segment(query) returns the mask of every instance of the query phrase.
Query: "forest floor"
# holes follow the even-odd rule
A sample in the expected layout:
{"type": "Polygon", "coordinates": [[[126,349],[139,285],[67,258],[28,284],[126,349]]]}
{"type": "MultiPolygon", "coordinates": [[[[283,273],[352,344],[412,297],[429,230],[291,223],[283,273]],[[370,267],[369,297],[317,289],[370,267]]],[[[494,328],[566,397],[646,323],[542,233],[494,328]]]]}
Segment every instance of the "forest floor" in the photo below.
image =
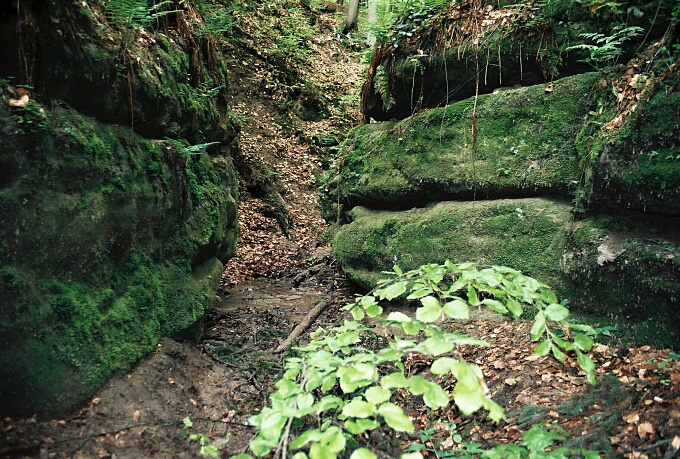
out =
{"type": "MultiPolygon", "coordinates": [[[[0,422],[0,458],[200,458],[200,437],[191,443],[183,432],[186,417],[192,421],[188,434],[204,434],[225,458],[245,451],[254,431],[246,421],[265,404],[285,355],[272,352],[315,305],[322,301],[326,308],[308,330],[337,323],[343,317],[338,308],[350,301],[356,291],[338,270],[326,241],[326,224],[320,216],[316,195],[315,177],[327,159],[327,151],[315,144],[321,138],[341,137],[348,126],[358,121],[358,112],[339,108],[334,102],[359,90],[362,65],[342,46],[334,14],[326,13],[316,18],[317,33],[310,40],[314,58],[299,66],[294,79],[259,51],[273,47],[265,34],[250,30],[257,18],[241,21],[239,38],[230,46],[232,107],[243,122],[237,163],[242,176],[240,210],[241,237],[236,256],[229,262],[200,344],[165,339],[129,373],[113,379],[83,408],[59,419],[5,419],[0,422]],[[306,108],[296,104],[306,96],[329,114],[321,120],[304,120],[295,113],[306,108]],[[320,101],[300,89],[300,80],[312,81],[326,100],[320,101]]],[[[547,357],[534,358],[528,323],[480,319],[457,324],[455,330],[490,341],[489,348],[461,348],[458,352],[482,368],[491,396],[505,408],[508,419],[496,426],[482,415],[465,417],[453,406],[431,413],[416,400],[400,400],[421,433],[397,439],[378,435],[365,437],[366,443],[391,458],[413,443],[422,442],[425,457],[445,457],[459,442],[514,443],[533,422],[562,426],[571,438],[570,447],[600,448],[610,458],[676,457],[680,441],[680,362],[667,350],[652,349],[647,346],[621,349],[600,343],[593,352],[600,384],[591,388],[573,359],[562,364],[547,357]]],[[[430,362],[414,355],[405,364],[407,371],[415,375],[430,362]]]]}

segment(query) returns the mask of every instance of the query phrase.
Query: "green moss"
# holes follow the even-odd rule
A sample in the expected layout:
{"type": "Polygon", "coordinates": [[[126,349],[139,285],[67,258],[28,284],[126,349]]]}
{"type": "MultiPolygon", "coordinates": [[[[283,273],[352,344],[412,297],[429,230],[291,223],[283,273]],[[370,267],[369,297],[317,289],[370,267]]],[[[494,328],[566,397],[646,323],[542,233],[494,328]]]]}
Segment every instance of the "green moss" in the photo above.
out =
{"type": "Polygon", "coordinates": [[[658,83],[659,76],[653,75],[642,77],[651,80],[646,84],[658,86],[648,100],[644,99],[638,103],[636,111],[629,114],[620,129],[616,131],[614,136],[606,133],[600,135],[609,141],[603,146],[595,172],[593,195],[593,204],[595,208],[609,208],[613,206],[653,212],[668,215],[680,215],[680,148],[678,144],[677,133],[680,129],[680,71],[675,67],[673,72],[667,75],[658,83]]]}
{"type": "Polygon", "coordinates": [[[356,131],[351,141],[345,144],[339,180],[327,177],[322,197],[328,218],[332,218],[333,203],[340,202],[343,211],[359,205],[403,208],[439,200],[510,197],[516,197],[550,193],[571,196],[580,178],[579,160],[574,141],[588,107],[583,103],[597,78],[596,74],[585,74],[556,81],[554,93],[546,93],[542,85],[478,97],[476,147],[472,148],[472,115],[474,102],[470,100],[461,101],[444,108],[427,111],[393,125],[367,126],[356,131]]]}
{"type": "Polygon", "coordinates": [[[23,352],[40,367],[29,369],[29,360],[18,359],[13,366],[0,365],[0,412],[25,415],[63,411],[89,396],[113,374],[124,371],[152,349],[162,336],[179,336],[199,322],[211,304],[223,264],[233,253],[238,232],[236,218],[236,175],[229,158],[206,154],[187,156],[172,142],[146,140],[122,127],[102,125],[69,109],[55,108],[46,131],[28,139],[0,136],[0,164],[11,156],[18,179],[17,185],[0,189],[0,312],[2,316],[0,362],[16,360],[16,352],[23,352]],[[35,378],[24,397],[14,397],[16,382],[35,378]]]}
{"type": "Polygon", "coordinates": [[[626,343],[652,343],[677,349],[680,345],[680,324],[678,317],[680,282],[680,245],[666,238],[667,234],[659,228],[658,223],[627,221],[611,217],[592,217],[577,223],[562,261],[564,280],[560,287],[561,293],[570,299],[580,310],[608,318],[611,324],[621,329],[621,340],[626,343]]]}
{"type": "Polygon", "coordinates": [[[444,202],[432,207],[401,212],[373,211],[359,208],[352,212],[354,222],[340,227],[333,242],[334,253],[350,276],[361,283],[371,285],[383,270],[389,270],[395,262],[405,269],[412,269],[427,263],[440,263],[448,259],[457,262],[475,262],[481,265],[506,265],[520,270],[545,282],[552,283],[557,273],[571,215],[568,203],[547,199],[529,199],[486,201],[462,203],[444,202]]]}

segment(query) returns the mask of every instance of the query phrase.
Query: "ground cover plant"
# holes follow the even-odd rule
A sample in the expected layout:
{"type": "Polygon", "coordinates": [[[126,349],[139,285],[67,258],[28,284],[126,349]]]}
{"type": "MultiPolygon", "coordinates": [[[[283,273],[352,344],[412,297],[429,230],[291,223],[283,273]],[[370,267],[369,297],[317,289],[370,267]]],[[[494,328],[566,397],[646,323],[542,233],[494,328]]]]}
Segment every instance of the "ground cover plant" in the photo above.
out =
{"type": "MultiPolygon", "coordinates": [[[[315,458],[330,458],[349,453],[353,459],[376,458],[381,452],[370,440],[372,431],[389,432],[387,438],[398,438],[411,445],[401,458],[423,458],[411,434],[416,433],[412,419],[397,401],[419,396],[435,418],[437,410],[448,406],[452,400],[463,415],[470,416],[483,409],[495,423],[505,418],[504,409],[489,397],[480,367],[451,353],[460,345],[489,346],[488,342],[456,332],[445,331],[441,325],[445,319],[469,320],[471,307],[485,308],[518,319],[528,312],[533,313],[532,340],[538,342],[534,350],[536,357],[551,354],[561,362],[572,352],[591,384],[595,384],[595,366],[588,353],[592,349],[595,330],[590,326],[567,321],[569,310],[546,285],[513,269],[500,266],[480,268],[471,263],[455,264],[448,261],[442,265],[430,264],[404,273],[395,265],[390,278],[379,282],[375,289],[343,308],[351,313],[353,319],[330,329],[319,328],[311,334],[311,342],[286,359],[284,372],[275,385],[276,391],[270,395],[270,404],[248,420],[259,432],[250,442],[250,449],[255,456],[262,457],[273,453],[274,457],[315,458]],[[418,302],[414,317],[395,310],[383,317],[383,304],[401,299],[418,302]],[[403,361],[411,355],[429,356],[427,371],[420,374],[407,374],[403,361]]],[[[477,445],[461,443],[455,454],[464,457],[600,457],[596,451],[552,448],[565,437],[562,431],[535,425],[525,432],[519,445],[502,445],[484,450],[477,445]]],[[[244,454],[236,457],[240,459],[253,456],[244,454]]]]}

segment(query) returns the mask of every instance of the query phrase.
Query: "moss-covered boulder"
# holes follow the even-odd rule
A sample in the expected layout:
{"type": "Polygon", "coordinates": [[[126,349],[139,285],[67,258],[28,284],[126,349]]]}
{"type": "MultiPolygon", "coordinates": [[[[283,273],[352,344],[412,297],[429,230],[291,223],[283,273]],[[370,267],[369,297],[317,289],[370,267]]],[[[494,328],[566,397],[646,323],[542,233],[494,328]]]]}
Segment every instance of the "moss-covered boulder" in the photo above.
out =
{"type": "Polygon", "coordinates": [[[193,2],[184,2],[178,10],[167,4],[159,8],[139,2],[63,2],[55,0],[44,2],[25,2],[18,10],[13,6],[3,6],[4,19],[0,24],[2,71],[0,77],[15,77],[14,83],[29,84],[46,97],[66,103],[82,113],[94,117],[103,122],[130,125],[138,132],[149,138],[184,138],[194,143],[206,141],[228,141],[233,129],[227,109],[227,93],[226,64],[214,39],[202,30],[203,20],[193,2]]]}
{"type": "Polygon", "coordinates": [[[139,25],[123,24],[97,2],[22,2],[20,11],[13,6],[3,5],[0,33],[3,51],[0,76],[0,322],[0,415],[9,416],[61,413],[83,401],[115,373],[126,371],[141,357],[152,350],[163,336],[195,336],[220,280],[224,264],[234,253],[238,234],[236,173],[230,155],[237,128],[230,120],[224,97],[224,60],[206,37],[194,34],[191,23],[201,19],[188,1],[181,11],[163,13],[149,30],[139,25]],[[18,34],[25,46],[16,48],[18,34]]]}
{"type": "Polygon", "coordinates": [[[562,278],[559,285],[562,295],[570,299],[582,311],[606,318],[620,329],[625,329],[633,340],[639,343],[652,342],[677,349],[680,345],[680,245],[675,218],[640,214],[633,216],[602,215],[579,220],[574,223],[561,263],[562,278]]]}
{"type": "Polygon", "coordinates": [[[343,145],[335,167],[322,179],[321,198],[325,218],[336,223],[333,250],[350,277],[369,287],[395,262],[406,269],[444,260],[508,265],[551,285],[576,308],[627,331],[626,340],[680,348],[678,315],[680,285],[678,228],[680,176],[677,134],[680,114],[677,59],[660,54],[672,43],[670,34],[625,65],[602,73],[575,75],[544,85],[510,89],[454,103],[444,108],[426,110],[401,121],[369,124],[356,129],[343,145]]]}
{"type": "Polygon", "coordinates": [[[651,74],[639,74],[629,70],[638,62],[633,62],[623,76],[614,80],[619,102],[610,114],[604,129],[594,141],[598,148],[592,154],[598,158],[593,171],[590,208],[604,210],[612,207],[643,212],[680,217],[680,147],[678,140],[680,129],[680,66],[676,60],[670,68],[659,66],[651,74]]]}
{"type": "Polygon", "coordinates": [[[540,198],[528,198],[470,202],[442,202],[430,207],[401,211],[372,211],[358,206],[351,211],[352,222],[340,227],[333,241],[333,252],[351,277],[366,286],[374,285],[381,271],[390,270],[395,263],[404,269],[413,269],[428,263],[442,263],[447,259],[459,262],[473,262],[483,265],[502,265],[512,267],[541,279],[552,280],[557,276],[571,218],[569,202],[540,198]]]}
{"type": "Polygon", "coordinates": [[[544,85],[504,91],[479,97],[477,104],[471,99],[454,103],[445,108],[433,109],[396,123],[374,123],[357,128],[345,144],[339,174],[328,177],[322,189],[324,216],[331,221],[357,205],[386,209],[408,208],[436,201],[506,198],[556,194],[566,197],[572,196],[579,183],[582,170],[575,140],[583,121],[597,74],[591,73],[561,79],[554,83],[552,92],[546,92],[544,85]],[[476,141],[473,148],[473,112],[475,113],[476,141]]]}

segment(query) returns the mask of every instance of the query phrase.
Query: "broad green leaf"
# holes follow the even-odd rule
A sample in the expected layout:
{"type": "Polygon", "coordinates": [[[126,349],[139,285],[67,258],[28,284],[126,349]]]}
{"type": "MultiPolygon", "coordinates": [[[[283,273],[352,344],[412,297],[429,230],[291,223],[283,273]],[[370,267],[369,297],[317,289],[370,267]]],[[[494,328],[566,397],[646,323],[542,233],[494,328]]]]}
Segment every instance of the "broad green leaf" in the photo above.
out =
{"type": "Polygon", "coordinates": [[[423,394],[423,399],[426,405],[431,408],[434,409],[440,408],[448,406],[450,400],[448,395],[441,386],[433,382],[429,382],[427,389],[423,394]]]}
{"type": "Polygon", "coordinates": [[[337,382],[337,374],[335,373],[330,373],[323,378],[323,381],[321,387],[321,391],[324,393],[330,392],[329,391],[334,388],[337,382]]]}
{"type": "Polygon", "coordinates": [[[313,443],[310,448],[309,455],[309,459],[337,459],[337,453],[335,453],[330,449],[328,445],[319,443],[313,443]]]}
{"type": "Polygon", "coordinates": [[[377,376],[377,371],[374,365],[366,363],[356,363],[356,364],[339,368],[337,374],[341,388],[344,393],[350,393],[361,387],[368,385],[374,381],[377,376]]]}
{"type": "Polygon", "coordinates": [[[408,378],[408,387],[413,395],[421,395],[425,393],[428,389],[428,381],[423,377],[419,375],[415,375],[408,378]]]}
{"type": "Polygon", "coordinates": [[[414,433],[414,427],[411,419],[406,415],[401,407],[390,402],[382,404],[378,409],[379,414],[383,417],[388,426],[397,431],[410,433],[414,433]]]}
{"type": "Polygon", "coordinates": [[[483,304],[493,311],[501,314],[505,314],[509,311],[508,310],[501,302],[493,299],[488,299],[488,298],[481,301],[481,304],[483,304]]]}
{"type": "Polygon", "coordinates": [[[320,413],[332,409],[336,409],[342,405],[343,401],[339,397],[332,395],[328,395],[321,398],[315,405],[316,413],[320,413]]]}
{"type": "Polygon", "coordinates": [[[469,308],[467,303],[459,299],[455,299],[455,300],[445,303],[443,307],[443,311],[446,316],[450,318],[455,319],[465,320],[469,319],[469,308]]]}
{"type": "Polygon", "coordinates": [[[350,310],[351,315],[354,319],[358,321],[363,320],[365,316],[365,312],[363,308],[359,307],[355,307],[350,310]]]}
{"type": "Polygon", "coordinates": [[[419,299],[432,293],[432,289],[427,287],[422,287],[418,289],[411,292],[407,297],[407,299],[411,300],[415,299],[419,299]]]}
{"type": "Polygon", "coordinates": [[[539,311],[535,316],[533,325],[530,333],[532,341],[536,341],[545,333],[546,329],[545,315],[544,315],[543,311],[539,311]]]}
{"type": "Polygon", "coordinates": [[[432,363],[430,371],[434,374],[439,375],[443,374],[448,373],[452,370],[453,365],[457,362],[457,360],[449,357],[442,357],[437,359],[432,363]]]}
{"type": "Polygon", "coordinates": [[[400,296],[406,292],[406,282],[396,282],[381,290],[382,297],[386,300],[390,301],[400,296]]]}
{"type": "Polygon", "coordinates": [[[360,448],[356,450],[351,454],[350,459],[377,459],[377,455],[370,450],[366,448],[360,448]]]}
{"type": "Polygon", "coordinates": [[[373,419],[349,419],[343,422],[346,430],[354,435],[360,435],[368,430],[372,430],[380,426],[379,422],[373,419]]]}
{"type": "Polygon", "coordinates": [[[283,428],[285,424],[286,420],[279,412],[267,407],[265,407],[261,412],[261,421],[258,426],[260,431],[258,435],[278,442],[283,428]]]}
{"type": "MultiPolygon", "coordinates": [[[[308,457],[306,453],[302,451],[300,451],[293,455],[291,459],[308,459],[308,457]]],[[[235,458],[231,458],[229,459],[233,459],[235,458]]]]}
{"type": "Polygon", "coordinates": [[[347,346],[355,344],[359,341],[359,334],[355,331],[348,331],[342,333],[338,335],[337,340],[338,345],[341,347],[347,346]]]}
{"type": "Polygon", "coordinates": [[[558,441],[562,441],[567,438],[555,429],[549,430],[540,426],[539,424],[534,424],[531,428],[522,434],[522,440],[520,444],[527,446],[531,453],[544,452],[546,448],[558,441]]]}
{"type": "Polygon", "coordinates": [[[342,414],[349,417],[360,418],[367,418],[375,414],[375,406],[371,403],[365,401],[359,398],[355,398],[343,407],[342,414]]]}
{"type": "Polygon", "coordinates": [[[399,266],[395,264],[393,267],[393,270],[397,276],[401,276],[403,275],[403,271],[402,270],[399,266]]]}
{"type": "Polygon", "coordinates": [[[559,304],[550,304],[545,308],[544,313],[547,319],[550,320],[559,322],[565,319],[569,316],[569,310],[565,307],[559,304]]]}
{"type": "Polygon", "coordinates": [[[427,323],[431,323],[437,321],[441,316],[441,307],[439,301],[435,298],[431,296],[427,296],[420,299],[422,306],[416,309],[416,319],[423,322],[427,323]]]}
{"type": "Polygon", "coordinates": [[[593,341],[590,337],[583,333],[579,333],[574,336],[573,341],[574,345],[579,349],[583,351],[587,352],[591,350],[593,346],[593,341]]]}
{"type": "Polygon", "coordinates": [[[571,351],[569,350],[574,350],[576,347],[571,343],[562,339],[558,336],[554,335],[552,337],[553,342],[559,346],[562,350],[571,351]]]}
{"type": "Polygon", "coordinates": [[[540,343],[535,347],[534,354],[539,357],[540,357],[544,356],[548,354],[550,350],[550,341],[546,339],[540,343]]]}
{"type": "Polygon", "coordinates": [[[358,303],[361,307],[366,308],[371,306],[375,304],[377,304],[376,298],[374,296],[370,295],[367,295],[363,296],[358,299],[358,303]]]}
{"type": "Polygon", "coordinates": [[[467,285],[468,281],[461,277],[457,279],[456,279],[446,291],[448,294],[452,294],[460,290],[467,285]]]}
{"type": "Polygon", "coordinates": [[[523,309],[522,305],[513,298],[509,296],[505,298],[507,302],[506,305],[508,309],[513,316],[515,318],[519,318],[523,313],[523,309]]]}
{"type": "MultiPolygon", "coordinates": [[[[331,426],[323,432],[319,441],[321,444],[325,444],[327,447],[327,451],[336,454],[344,450],[346,443],[344,436],[340,428],[336,426],[331,426]]],[[[324,459],[323,457],[319,459],[324,459]]]]}
{"type": "Polygon", "coordinates": [[[296,398],[296,400],[297,408],[303,410],[310,407],[314,404],[314,396],[310,393],[300,393],[296,398]]]}
{"type": "Polygon", "coordinates": [[[457,380],[453,395],[456,404],[464,415],[468,415],[472,414],[483,406],[485,397],[480,381],[481,372],[478,367],[471,365],[464,361],[457,361],[452,368],[452,372],[457,380]]]}
{"type": "Polygon", "coordinates": [[[376,304],[366,308],[366,314],[370,317],[376,317],[383,313],[383,309],[380,305],[376,304]]]}
{"type": "Polygon", "coordinates": [[[386,375],[382,377],[381,382],[381,386],[386,389],[401,388],[408,387],[409,383],[408,379],[400,372],[395,372],[386,375]]]}
{"type": "Polygon", "coordinates": [[[455,346],[453,342],[447,340],[444,336],[440,335],[438,336],[434,336],[426,339],[422,344],[429,355],[435,356],[450,352],[455,346]]]}
{"type": "Polygon", "coordinates": [[[454,401],[463,414],[468,415],[468,416],[482,408],[484,401],[484,395],[481,387],[475,387],[458,382],[454,390],[453,395],[454,401]]]}
{"type": "Polygon", "coordinates": [[[486,397],[482,407],[489,411],[489,418],[493,420],[493,421],[497,423],[505,419],[505,415],[503,407],[494,401],[486,397]]]}
{"type": "Polygon", "coordinates": [[[595,329],[591,326],[583,324],[573,323],[568,323],[567,326],[571,329],[578,330],[583,332],[589,335],[595,335],[596,333],[595,329]]]}
{"type": "Polygon", "coordinates": [[[555,358],[561,362],[565,362],[566,356],[557,346],[552,346],[551,350],[555,358]]]}
{"type": "Polygon", "coordinates": [[[294,450],[302,447],[308,443],[312,441],[318,441],[321,437],[321,431],[318,429],[311,429],[305,431],[292,441],[289,447],[294,450]]]}
{"type": "Polygon", "coordinates": [[[423,457],[421,453],[417,451],[413,452],[412,452],[401,454],[399,458],[400,459],[423,459],[423,457]]]}
{"type": "Polygon", "coordinates": [[[588,380],[592,385],[596,385],[595,372],[594,374],[595,365],[589,355],[585,354],[578,350],[576,351],[577,357],[577,361],[579,365],[583,370],[586,374],[588,380]]]}
{"type": "Polygon", "coordinates": [[[476,289],[470,284],[468,287],[468,294],[467,292],[468,299],[468,303],[472,306],[479,306],[480,303],[478,298],[476,289]]]}
{"type": "Polygon", "coordinates": [[[412,320],[408,322],[402,322],[401,327],[406,334],[413,336],[417,335],[423,330],[424,326],[421,322],[412,320]]]}
{"type": "Polygon", "coordinates": [[[266,438],[264,438],[259,434],[250,440],[249,445],[250,449],[255,455],[260,457],[265,456],[275,448],[278,444],[278,439],[274,440],[266,438]]]}
{"type": "Polygon", "coordinates": [[[379,386],[372,386],[367,389],[364,395],[367,401],[376,405],[384,402],[390,399],[392,394],[390,390],[384,388],[379,386]]]}
{"type": "Polygon", "coordinates": [[[394,312],[389,313],[386,319],[390,321],[401,322],[409,322],[413,320],[412,317],[409,316],[403,313],[398,311],[394,311],[394,312]]]}
{"type": "Polygon", "coordinates": [[[289,397],[301,392],[302,388],[296,383],[290,380],[286,379],[281,379],[274,385],[278,389],[277,391],[280,396],[284,398],[289,397]]]}

